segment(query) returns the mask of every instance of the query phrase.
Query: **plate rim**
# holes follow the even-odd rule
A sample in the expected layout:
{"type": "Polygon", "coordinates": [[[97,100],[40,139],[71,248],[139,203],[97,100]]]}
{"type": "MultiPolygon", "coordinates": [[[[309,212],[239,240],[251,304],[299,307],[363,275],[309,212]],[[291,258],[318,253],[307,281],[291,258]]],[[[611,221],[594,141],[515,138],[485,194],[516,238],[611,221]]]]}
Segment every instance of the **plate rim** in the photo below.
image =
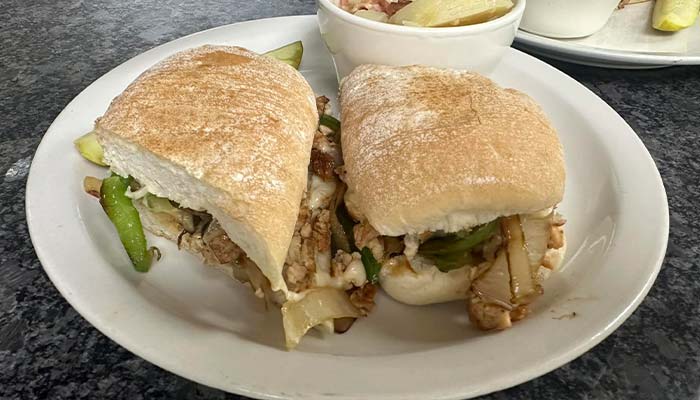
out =
{"type": "Polygon", "coordinates": [[[594,61],[600,61],[599,65],[607,65],[622,68],[628,66],[632,68],[649,68],[668,67],[676,65],[700,65],[700,55],[673,55],[638,53],[571,44],[565,42],[526,31],[519,28],[516,33],[515,42],[527,47],[539,50],[539,54],[553,53],[558,56],[560,60],[577,63],[580,58],[584,58],[594,61]]]}
{"type": "MultiPolygon", "coordinates": [[[[535,58],[515,49],[509,49],[542,64],[551,72],[579,86],[594,96],[633,133],[633,138],[641,148],[645,160],[652,163],[655,174],[654,183],[659,185],[660,189],[659,193],[663,201],[661,233],[664,237],[663,243],[657,250],[653,270],[644,283],[642,289],[627,306],[624,311],[594,337],[576,347],[563,351],[554,359],[550,359],[525,373],[503,377],[489,387],[474,390],[461,387],[461,391],[446,391],[436,388],[431,392],[424,392],[411,396],[392,394],[391,398],[419,398],[428,394],[437,399],[460,399],[465,397],[485,394],[517,385],[545,374],[577,358],[598,344],[613,332],[634,312],[645,297],[656,279],[664,259],[668,240],[669,228],[669,212],[667,196],[660,174],[653,159],[641,140],[623,118],[605,102],[583,85],[559,70],[535,58]]],[[[328,398],[320,393],[301,393],[297,394],[264,392],[254,389],[242,381],[233,389],[211,380],[194,378],[188,372],[187,368],[176,368],[145,350],[119,339],[119,330],[112,330],[95,322],[98,318],[90,312],[84,304],[77,303],[71,291],[61,280],[57,268],[48,267],[46,262],[50,257],[41,246],[33,246],[42,267],[53,284],[73,308],[96,329],[109,338],[132,353],[157,366],[187,379],[226,391],[252,397],[269,399],[292,398],[328,398]]],[[[273,20],[279,23],[289,19],[299,19],[315,24],[315,15],[301,15],[258,19],[220,26],[187,35],[145,51],[116,66],[86,87],[67,104],[48,129],[47,133],[51,131],[55,122],[63,116],[74,102],[86,91],[115,69],[126,63],[184,39],[231,27],[273,20]]],[[[25,205],[28,228],[33,245],[41,241],[40,226],[32,214],[34,201],[31,189],[40,178],[36,174],[34,164],[36,157],[47,144],[43,136],[33,158],[25,189],[25,205]]],[[[363,398],[359,396],[341,395],[336,398],[363,398]]]]}

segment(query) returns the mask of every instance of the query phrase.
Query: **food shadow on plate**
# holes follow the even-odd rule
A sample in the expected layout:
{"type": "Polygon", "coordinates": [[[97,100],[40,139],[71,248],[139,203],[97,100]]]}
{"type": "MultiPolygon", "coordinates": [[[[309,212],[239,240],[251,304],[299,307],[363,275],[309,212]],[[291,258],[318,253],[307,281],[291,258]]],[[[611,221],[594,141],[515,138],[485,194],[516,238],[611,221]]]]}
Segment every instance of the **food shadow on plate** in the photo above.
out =
{"type": "Polygon", "coordinates": [[[276,307],[266,307],[264,300],[256,297],[249,286],[240,283],[214,268],[205,266],[198,258],[184,251],[178,250],[176,245],[167,240],[147,234],[149,245],[154,245],[160,249],[163,255],[161,260],[154,263],[148,273],[139,273],[134,270],[120,243],[115,230],[103,212],[97,200],[86,195],[78,204],[78,211],[94,247],[105,261],[103,265],[115,272],[115,279],[121,279],[133,287],[134,291],[154,307],[203,331],[218,331],[236,335],[257,343],[281,348],[285,345],[280,314],[276,307]]]}

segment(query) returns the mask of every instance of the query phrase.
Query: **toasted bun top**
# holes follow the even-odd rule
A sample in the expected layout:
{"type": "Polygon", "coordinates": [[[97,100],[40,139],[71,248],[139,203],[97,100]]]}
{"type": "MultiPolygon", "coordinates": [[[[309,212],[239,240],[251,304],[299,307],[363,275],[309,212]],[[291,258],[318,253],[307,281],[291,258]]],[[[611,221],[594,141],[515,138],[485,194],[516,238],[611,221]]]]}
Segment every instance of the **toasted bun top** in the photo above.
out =
{"type": "Polygon", "coordinates": [[[346,199],[349,208],[364,216],[377,231],[384,235],[395,235],[440,230],[451,232],[489,221],[500,216],[532,212],[556,205],[563,197],[565,174],[562,150],[557,134],[538,105],[529,96],[512,89],[503,89],[487,78],[474,73],[418,66],[398,67],[363,65],[355,70],[341,82],[342,143],[349,190],[346,199]]]}
{"type": "Polygon", "coordinates": [[[233,241],[239,245],[269,279],[273,290],[287,290],[282,277],[282,269],[293,232],[303,192],[306,187],[308,165],[313,138],[318,122],[314,93],[302,76],[293,68],[272,58],[260,55],[239,47],[203,46],[175,54],[147,70],[113,101],[104,116],[95,123],[98,139],[105,148],[105,158],[116,173],[133,176],[153,193],[178,202],[184,207],[207,210],[217,218],[233,241]]]}

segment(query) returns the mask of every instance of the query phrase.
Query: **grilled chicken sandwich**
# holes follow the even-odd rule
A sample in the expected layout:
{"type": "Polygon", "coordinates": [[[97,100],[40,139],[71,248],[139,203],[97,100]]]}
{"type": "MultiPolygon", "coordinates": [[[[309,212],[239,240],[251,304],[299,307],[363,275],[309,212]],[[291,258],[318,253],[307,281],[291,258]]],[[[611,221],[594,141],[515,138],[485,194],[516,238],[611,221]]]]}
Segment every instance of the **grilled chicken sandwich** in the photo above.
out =
{"type": "Polygon", "coordinates": [[[320,325],[333,328],[335,319],[347,327],[348,321],[365,314],[371,310],[374,287],[368,284],[362,264],[351,256],[332,258],[330,244],[330,209],[338,181],[334,169],[340,158],[333,131],[319,126],[319,116],[328,112],[327,98],[316,99],[310,86],[294,68],[270,57],[236,47],[204,46],[177,53],[147,70],[113,101],[104,115],[96,121],[94,132],[113,174],[98,187],[102,205],[117,229],[126,250],[137,269],[147,271],[153,252],[147,250],[142,228],[178,243],[179,247],[201,256],[204,261],[251,285],[256,295],[282,307],[283,321],[288,348],[294,347],[309,328],[320,325]]]}
{"type": "Polygon", "coordinates": [[[482,329],[503,329],[527,315],[529,306],[543,291],[541,282],[560,262],[564,253],[563,218],[554,210],[563,198],[565,175],[562,147],[556,132],[541,109],[531,98],[515,90],[501,88],[489,79],[474,73],[415,66],[403,67],[362,65],[341,82],[342,144],[346,185],[345,205],[355,224],[352,229],[355,248],[362,250],[362,257],[376,262],[378,279],[383,289],[397,301],[415,305],[465,300],[471,321],[482,329]]]}

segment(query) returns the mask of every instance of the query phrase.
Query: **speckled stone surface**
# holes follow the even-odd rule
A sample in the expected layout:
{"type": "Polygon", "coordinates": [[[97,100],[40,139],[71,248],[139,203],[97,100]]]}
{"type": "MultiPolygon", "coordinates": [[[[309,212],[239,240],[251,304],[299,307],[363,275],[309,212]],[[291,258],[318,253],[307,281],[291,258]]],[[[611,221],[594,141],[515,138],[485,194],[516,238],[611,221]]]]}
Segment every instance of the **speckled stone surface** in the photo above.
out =
{"type": "MultiPolygon", "coordinates": [[[[240,398],[189,381],[162,370],[137,357],[112,342],[83,320],[63,299],[44,274],[29,240],[25,219],[24,190],[29,164],[43,133],[64,106],[87,85],[112,68],[146,50],[186,34],[221,25],[249,19],[316,12],[314,0],[238,1],[186,0],[61,0],[3,0],[0,4],[0,212],[0,399],[233,399],[240,398]]],[[[555,65],[586,85],[618,111],[642,138],[658,165],[667,188],[671,213],[671,232],[666,261],[648,297],[626,323],[600,345],[573,362],[531,382],[484,398],[494,399],[697,399],[700,395],[700,287],[698,261],[700,253],[698,200],[700,193],[700,67],[680,67],[650,71],[607,70],[556,63],[555,65]]]]}

